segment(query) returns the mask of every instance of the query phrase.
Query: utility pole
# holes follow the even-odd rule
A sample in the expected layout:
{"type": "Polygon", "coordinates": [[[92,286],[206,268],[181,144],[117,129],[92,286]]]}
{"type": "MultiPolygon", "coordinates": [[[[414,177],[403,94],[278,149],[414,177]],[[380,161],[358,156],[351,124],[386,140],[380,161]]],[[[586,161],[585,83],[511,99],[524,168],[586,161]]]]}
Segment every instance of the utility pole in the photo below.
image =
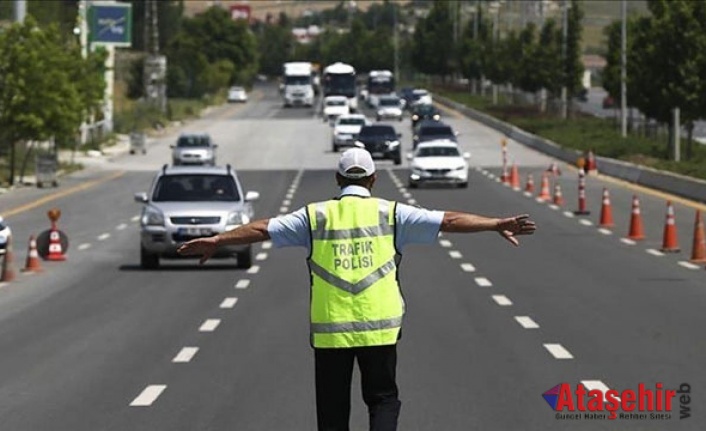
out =
{"type": "Polygon", "coordinates": [[[621,19],[622,23],[621,28],[621,134],[623,138],[627,137],[627,90],[626,79],[627,57],[626,53],[627,49],[627,0],[621,0],[621,19]]]}
{"type": "Polygon", "coordinates": [[[398,11],[397,13],[398,6],[395,4],[393,4],[393,35],[394,57],[394,75],[395,79],[399,82],[400,78],[399,73],[399,47],[398,24],[398,11]]]}
{"type": "MultiPolygon", "coordinates": [[[[478,36],[479,30],[479,21],[481,16],[480,11],[480,4],[479,0],[475,0],[474,25],[473,34],[473,38],[475,46],[479,46],[478,36]]],[[[479,87],[482,87],[484,76],[481,72],[480,83],[475,79],[474,86],[474,93],[477,94],[481,92],[479,87]]]]}
{"type": "Polygon", "coordinates": [[[166,87],[166,57],[159,54],[158,7],[157,0],[147,0],[144,5],[145,9],[145,26],[144,33],[146,37],[144,44],[144,48],[149,54],[145,57],[144,72],[144,83],[146,100],[158,107],[161,112],[165,113],[167,108],[166,87]]]}
{"type": "Polygon", "coordinates": [[[562,119],[567,119],[568,117],[567,88],[568,72],[567,46],[568,32],[568,0],[563,0],[562,11],[562,76],[561,99],[561,111],[562,119]]]}
{"type": "Polygon", "coordinates": [[[27,4],[26,0],[14,0],[14,22],[24,22],[27,12],[27,4]]]}
{"type": "MultiPolygon", "coordinates": [[[[494,18],[493,40],[494,48],[498,49],[497,48],[499,37],[499,22],[500,8],[501,6],[499,2],[497,4],[497,9],[495,9],[494,18]]],[[[493,104],[496,105],[498,102],[498,87],[497,83],[493,82],[492,97],[493,104]]]]}

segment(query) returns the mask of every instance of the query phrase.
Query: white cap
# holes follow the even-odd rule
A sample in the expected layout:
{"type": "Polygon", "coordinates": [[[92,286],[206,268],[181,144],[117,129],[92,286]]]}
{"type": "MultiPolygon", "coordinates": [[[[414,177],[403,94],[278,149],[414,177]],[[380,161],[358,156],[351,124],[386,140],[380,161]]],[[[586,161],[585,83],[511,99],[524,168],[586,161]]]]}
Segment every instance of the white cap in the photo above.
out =
{"type": "Polygon", "coordinates": [[[367,150],[360,148],[351,148],[342,153],[339,161],[338,170],[339,174],[346,178],[355,179],[360,179],[372,175],[375,171],[375,165],[371,155],[367,150]]]}

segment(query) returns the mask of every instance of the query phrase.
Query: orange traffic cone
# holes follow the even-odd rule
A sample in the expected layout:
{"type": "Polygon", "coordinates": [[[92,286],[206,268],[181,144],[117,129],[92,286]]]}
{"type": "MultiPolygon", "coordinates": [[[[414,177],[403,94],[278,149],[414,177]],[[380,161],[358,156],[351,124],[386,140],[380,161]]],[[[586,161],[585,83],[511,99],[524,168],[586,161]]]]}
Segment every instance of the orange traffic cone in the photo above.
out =
{"type": "Polygon", "coordinates": [[[634,194],[633,199],[631,217],[630,228],[629,233],[627,238],[634,240],[641,240],[645,238],[643,229],[643,225],[640,210],[638,197],[634,194]]]}
{"type": "Polygon", "coordinates": [[[591,213],[587,208],[586,202],[585,183],[585,173],[583,169],[579,169],[578,174],[579,174],[578,185],[578,209],[574,211],[574,215],[588,215],[591,213]]]}
{"type": "Polygon", "coordinates": [[[28,253],[25,267],[21,270],[24,272],[41,272],[42,270],[40,263],[39,255],[37,249],[37,245],[36,240],[34,236],[30,236],[28,253]]]}
{"type": "Polygon", "coordinates": [[[48,253],[46,260],[55,261],[62,261],[66,260],[66,256],[63,252],[63,248],[61,243],[59,231],[53,228],[50,231],[50,237],[48,253]]]}
{"type": "Polygon", "coordinates": [[[505,184],[509,184],[509,180],[510,178],[507,170],[507,166],[508,165],[504,164],[502,169],[501,178],[500,178],[502,183],[505,184]]]}
{"type": "Polygon", "coordinates": [[[678,245],[677,230],[675,222],[675,218],[674,209],[672,205],[671,201],[667,201],[667,211],[665,224],[663,236],[663,244],[661,250],[663,252],[679,252],[680,250],[678,245]]]}
{"type": "Polygon", "coordinates": [[[549,181],[548,176],[545,171],[542,176],[542,179],[540,193],[538,197],[539,200],[547,201],[551,200],[551,198],[549,188],[549,181]]]}
{"type": "Polygon", "coordinates": [[[14,266],[14,258],[12,244],[12,237],[10,237],[7,242],[5,254],[1,270],[0,278],[0,282],[10,282],[15,280],[16,276],[14,266]]]}
{"type": "Polygon", "coordinates": [[[520,190],[520,181],[518,169],[517,165],[513,162],[511,170],[510,178],[509,182],[511,187],[516,190],[520,190]]]}
{"type": "Polygon", "coordinates": [[[609,193],[608,189],[604,188],[603,191],[601,211],[600,220],[600,226],[606,228],[614,227],[614,223],[612,214],[612,210],[609,193]]]}
{"type": "Polygon", "coordinates": [[[694,231],[692,252],[690,262],[695,263],[706,263],[706,236],[704,230],[704,225],[701,216],[701,211],[697,209],[696,213],[694,231]]]}
{"type": "Polygon", "coordinates": [[[555,176],[557,176],[561,175],[561,172],[556,162],[554,162],[550,164],[546,171],[550,173],[555,176]]]}
{"type": "Polygon", "coordinates": [[[595,156],[592,150],[588,150],[587,163],[587,169],[585,169],[589,172],[598,170],[597,169],[597,164],[595,158],[595,156]]]}
{"type": "Polygon", "coordinates": [[[527,176],[527,180],[525,188],[525,192],[530,193],[534,193],[534,182],[532,174],[528,174],[527,176]]]}
{"type": "Polygon", "coordinates": [[[554,188],[553,204],[559,206],[563,206],[564,202],[564,201],[559,183],[558,185],[557,183],[554,188]]]}

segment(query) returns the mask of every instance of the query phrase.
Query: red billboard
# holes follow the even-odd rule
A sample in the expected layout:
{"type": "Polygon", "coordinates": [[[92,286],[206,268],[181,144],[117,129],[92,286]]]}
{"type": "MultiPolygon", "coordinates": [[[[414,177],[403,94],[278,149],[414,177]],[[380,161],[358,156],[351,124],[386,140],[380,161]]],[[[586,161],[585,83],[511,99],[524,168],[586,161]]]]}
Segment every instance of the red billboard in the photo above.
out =
{"type": "Polygon", "coordinates": [[[245,19],[243,20],[249,21],[251,16],[251,9],[250,5],[244,4],[239,5],[231,5],[230,8],[231,18],[234,20],[245,19]]]}

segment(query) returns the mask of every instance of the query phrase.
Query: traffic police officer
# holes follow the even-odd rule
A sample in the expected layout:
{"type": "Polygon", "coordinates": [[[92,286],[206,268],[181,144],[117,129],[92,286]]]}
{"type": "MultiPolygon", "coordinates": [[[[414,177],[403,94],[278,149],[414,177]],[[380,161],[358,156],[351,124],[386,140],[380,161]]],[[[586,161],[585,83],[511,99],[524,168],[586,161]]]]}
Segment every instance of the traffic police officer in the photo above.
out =
{"type": "Polygon", "coordinates": [[[398,282],[397,273],[403,247],[411,243],[433,243],[440,232],[469,232],[496,231],[514,245],[519,245],[515,235],[533,234],[536,226],[526,215],[504,218],[490,218],[467,213],[447,211],[433,211],[372,197],[370,193],[376,179],[375,166],[370,153],[356,147],[341,154],[336,179],[342,191],[335,199],[313,203],[292,213],[275,218],[258,220],[213,237],[192,240],[181,246],[178,252],[185,255],[201,255],[200,263],[209,259],[221,244],[249,244],[270,239],[276,247],[301,246],[309,249],[308,263],[311,277],[310,333],[315,355],[316,398],[318,430],[345,431],[349,430],[350,396],[353,363],[357,360],[361,375],[362,398],[368,407],[371,431],[396,430],[400,406],[396,381],[396,349],[404,313],[404,303],[398,282]]]}

